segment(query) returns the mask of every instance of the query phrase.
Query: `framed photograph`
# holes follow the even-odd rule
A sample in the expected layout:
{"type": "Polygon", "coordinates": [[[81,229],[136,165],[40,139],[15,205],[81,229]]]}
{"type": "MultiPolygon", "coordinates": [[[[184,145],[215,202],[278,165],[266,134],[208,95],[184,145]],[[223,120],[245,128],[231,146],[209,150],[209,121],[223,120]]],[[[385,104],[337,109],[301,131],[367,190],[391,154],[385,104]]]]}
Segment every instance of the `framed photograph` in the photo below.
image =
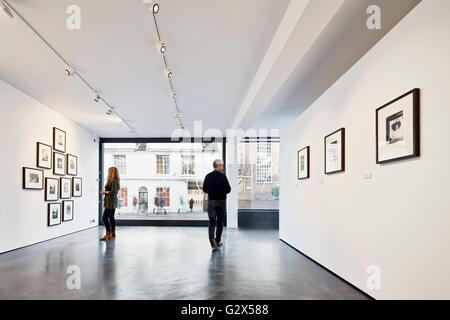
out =
{"type": "Polygon", "coordinates": [[[59,179],[55,178],[45,178],[45,201],[57,201],[58,199],[58,193],[59,179]]]}
{"type": "Polygon", "coordinates": [[[298,175],[298,180],[308,179],[310,176],[310,147],[308,146],[298,151],[297,155],[298,175]]]}
{"type": "Polygon", "coordinates": [[[65,159],[65,155],[61,153],[57,152],[53,152],[53,171],[54,175],[58,175],[62,176],[65,175],[65,166],[66,162],[65,159]]]}
{"type": "Polygon", "coordinates": [[[59,203],[49,203],[48,206],[48,226],[53,226],[61,224],[61,204],[59,203]]]}
{"type": "Polygon", "coordinates": [[[52,147],[49,145],[42,143],[38,142],[37,145],[37,167],[47,169],[51,169],[52,167],[52,147]]]}
{"type": "Polygon", "coordinates": [[[74,207],[74,202],[73,200],[69,200],[67,201],[63,201],[62,208],[63,212],[62,217],[62,221],[64,221],[64,222],[73,220],[73,216],[74,212],[73,213],[74,207]]]}
{"type": "Polygon", "coordinates": [[[44,189],[44,172],[43,170],[25,167],[23,167],[23,189],[40,190],[44,189]]]}
{"type": "Polygon", "coordinates": [[[70,178],[60,178],[60,199],[70,199],[71,197],[71,189],[72,179],[70,178]]]}
{"type": "Polygon", "coordinates": [[[72,196],[75,197],[81,197],[82,195],[82,178],[74,177],[72,179],[72,196]]]}
{"type": "Polygon", "coordinates": [[[420,121],[419,117],[420,111],[420,89],[414,89],[376,109],[376,163],[379,164],[411,158],[420,156],[420,121]]]}
{"type": "Polygon", "coordinates": [[[77,175],[78,163],[78,159],[76,156],[69,154],[67,154],[67,161],[66,166],[67,170],[67,174],[70,175],[76,176],[77,175]]]}
{"type": "Polygon", "coordinates": [[[58,128],[54,127],[53,130],[53,149],[64,153],[66,152],[66,132],[58,128]]]}
{"type": "Polygon", "coordinates": [[[342,128],[328,135],[324,138],[325,174],[330,174],[345,171],[345,128],[342,128]]]}

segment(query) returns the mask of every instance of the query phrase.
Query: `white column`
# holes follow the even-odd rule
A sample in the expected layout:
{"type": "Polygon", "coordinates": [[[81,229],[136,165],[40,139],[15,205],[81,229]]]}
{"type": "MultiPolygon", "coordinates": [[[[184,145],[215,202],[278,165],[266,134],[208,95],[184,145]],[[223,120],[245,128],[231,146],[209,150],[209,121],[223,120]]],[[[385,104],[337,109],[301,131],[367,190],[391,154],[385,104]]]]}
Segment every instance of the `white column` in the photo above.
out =
{"type": "Polygon", "coordinates": [[[238,179],[237,160],[236,162],[237,154],[237,144],[233,141],[227,141],[226,150],[226,173],[232,190],[231,191],[227,198],[227,228],[232,229],[238,228],[238,179]]]}

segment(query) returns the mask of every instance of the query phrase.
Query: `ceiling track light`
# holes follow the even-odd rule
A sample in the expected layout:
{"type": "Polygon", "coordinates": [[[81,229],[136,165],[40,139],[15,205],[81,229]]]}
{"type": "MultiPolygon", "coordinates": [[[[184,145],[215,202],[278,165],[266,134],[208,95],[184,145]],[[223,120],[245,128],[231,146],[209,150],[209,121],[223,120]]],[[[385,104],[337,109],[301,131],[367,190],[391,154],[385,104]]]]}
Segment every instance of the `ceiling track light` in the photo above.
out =
{"type": "Polygon", "coordinates": [[[164,68],[165,66],[164,72],[169,82],[170,94],[171,97],[174,101],[176,112],[174,117],[178,122],[181,129],[185,129],[183,122],[181,118],[180,110],[176,101],[177,95],[175,91],[171,80],[172,76],[172,71],[168,68],[167,59],[165,55],[167,48],[165,44],[162,41],[160,34],[156,15],[159,10],[159,6],[156,0],[150,1],[152,0],[143,0],[144,5],[148,8],[152,10],[154,23],[158,41],[156,44],[157,49],[162,56],[164,63],[164,68]]]}
{"type": "Polygon", "coordinates": [[[160,4],[156,3],[155,4],[154,3],[152,7],[152,11],[155,15],[156,14],[159,12],[159,5],[160,4]]]}
{"type": "Polygon", "coordinates": [[[143,0],[143,4],[149,8],[150,9],[151,9],[154,14],[156,14],[158,13],[160,8],[158,3],[156,1],[152,0],[143,0]]]}
{"type": "Polygon", "coordinates": [[[167,48],[166,48],[165,44],[161,41],[160,40],[157,44],[158,51],[162,54],[165,54],[167,48]]]}
{"type": "Polygon", "coordinates": [[[98,103],[100,100],[101,99],[98,93],[99,92],[94,91],[93,94],[93,100],[98,103]]]}
{"type": "Polygon", "coordinates": [[[66,75],[68,76],[72,76],[76,73],[74,68],[73,68],[69,66],[65,69],[65,71],[66,75]]]}
{"type": "Polygon", "coordinates": [[[92,92],[93,96],[93,100],[98,103],[101,100],[112,113],[118,117],[124,122],[131,133],[139,136],[138,132],[129,126],[127,123],[119,114],[105,99],[105,97],[101,97],[97,91],[95,91],[94,86],[90,83],[79,73],[71,67],[67,59],[66,59],[52,46],[49,43],[28,21],[21,12],[6,0],[0,0],[0,7],[6,14],[12,18],[16,18],[20,20],[42,43],[46,47],[55,54],[61,64],[65,69],[66,75],[76,75],[79,80],[92,92]]]}
{"type": "Polygon", "coordinates": [[[112,116],[114,113],[114,111],[110,108],[108,108],[106,112],[106,113],[108,116],[112,116]]]}

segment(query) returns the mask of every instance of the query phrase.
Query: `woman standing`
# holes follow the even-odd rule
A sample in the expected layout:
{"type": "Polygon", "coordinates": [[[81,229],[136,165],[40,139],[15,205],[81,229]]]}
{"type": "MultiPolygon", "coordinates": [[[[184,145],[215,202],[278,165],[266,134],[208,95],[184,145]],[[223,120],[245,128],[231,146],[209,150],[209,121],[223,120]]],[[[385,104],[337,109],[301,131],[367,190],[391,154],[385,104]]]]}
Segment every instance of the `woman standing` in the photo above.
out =
{"type": "Polygon", "coordinates": [[[115,167],[111,167],[108,171],[107,182],[106,180],[105,190],[100,193],[105,196],[104,201],[104,211],[102,220],[103,220],[106,230],[106,234],[103,238],[99,239],[103,241],[116,237],[115,228],[116,225],[114,216],[116,207],[118,209],[118,197],[117,195],[120,188],[120,179],[118,169],[115,167]]]}

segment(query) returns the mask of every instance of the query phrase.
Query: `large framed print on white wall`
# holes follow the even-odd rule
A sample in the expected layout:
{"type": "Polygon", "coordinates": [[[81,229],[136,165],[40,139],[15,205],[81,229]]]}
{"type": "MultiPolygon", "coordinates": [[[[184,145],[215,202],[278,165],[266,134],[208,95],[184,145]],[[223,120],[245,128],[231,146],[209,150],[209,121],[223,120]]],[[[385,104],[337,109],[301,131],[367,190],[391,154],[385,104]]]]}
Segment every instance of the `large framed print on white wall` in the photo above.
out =
{"type": "Polygon", "coordinates": [[[325,174],[329,174],[341,172],[345,171],[345,128],[342,128],[328,135],[324,139],[324,144],[325,170],[325,174]]]}
{"type": "Polygon", "coordinates": [[[297,156],[298,174],[298,180],[308,179],[310,176],[310,147],[308,146],[297,152],[297,156]]]}
{"type": "Polygon", "coordinates": [[[386,104],[376,109],[376,163],[379,164],[411,158],[420,156],[420,89],[416,88],[408,92],[386,104]]]}

